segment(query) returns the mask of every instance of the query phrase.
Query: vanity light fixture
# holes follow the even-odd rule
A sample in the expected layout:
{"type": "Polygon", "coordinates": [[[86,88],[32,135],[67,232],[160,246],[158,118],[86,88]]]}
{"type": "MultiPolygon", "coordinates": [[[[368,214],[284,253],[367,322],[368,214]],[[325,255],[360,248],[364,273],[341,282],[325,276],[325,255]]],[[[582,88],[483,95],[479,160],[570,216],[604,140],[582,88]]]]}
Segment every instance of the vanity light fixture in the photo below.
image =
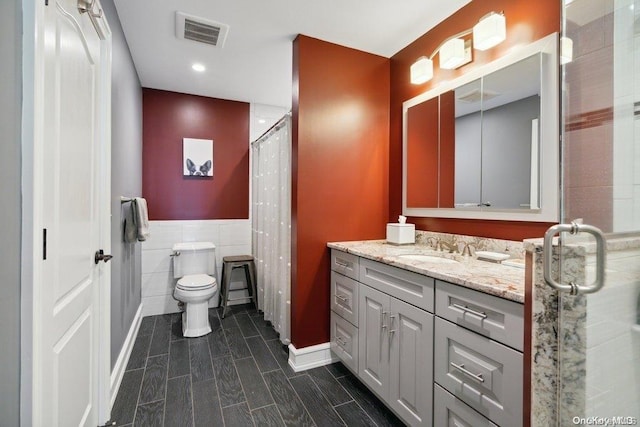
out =
{"type": "Polygon", "coordinates": [[[439,53],[440,69],[454,69],[471,62],[471,40],[465,40],[464,37],[473,34],[473,48],[484,51],[497,45],[506,39],[506,19],[503,13],[490,12],[490,13],[482,17],[478,23],[472,28],[461,32],[447,39],[437,47],[429,57],[423,56],[411,65],[410,71],[412,84],[421,84],[430,80],[433,76],[433,57],[439,53]]]}
{"type": "Polygon", "coordinates": [[[504,15],[492,12],[484,17],[473,27],[473,37],[475,50],[476,49],[483,51],[494,47],[506,39],[506,20],[504,15]]]}
{"type": "Polygon", "coordinates": [[[560,39],[560,65],[564,65],[571,62],[573,59],[573,41],[569,37],[563,36],[560,39]]]}
{"type": "Polygon", "coordinates": [[[439,50],[440,69],[455,69],[467,62],[465,52],[465,41],[461,38],[451,38],[442,44],[439,50]]]}
{"type": "Polygon", "coordinates": [[[203,72],[207,69],[206,68],[203,64],[198,63],[194,63],[192,66],[192,69],[197,72],[203,72]]]}
{"type": "Polygon", "coordinates": [[[413,63],[410,68],[411,82],[413,84],[421,84],[426,82],[432,79],[433,75],[433,61],[427,57],[423,56],[413,63]]]}

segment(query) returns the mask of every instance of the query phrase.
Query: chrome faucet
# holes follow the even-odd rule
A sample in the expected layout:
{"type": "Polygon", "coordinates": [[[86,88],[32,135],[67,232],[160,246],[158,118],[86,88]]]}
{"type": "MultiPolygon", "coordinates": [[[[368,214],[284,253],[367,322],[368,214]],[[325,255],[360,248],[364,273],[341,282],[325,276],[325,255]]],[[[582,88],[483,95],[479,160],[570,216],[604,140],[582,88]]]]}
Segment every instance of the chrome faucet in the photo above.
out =
{"type": "Polygon", "coordinates": [[[457,253],[459,252],[458,247],[455,243],[450,243],[440,240],[439,243],[440,250],[445,251],[443,250],[448,250],[450,254],[451,253],[457,253]]]}
{"type": "Polygon", "coordinates": [[[471,257],[475,251],[477,249],[470,243],[465,243],[463,248],[462,253],[463,256],[467,255],[471,257]]]}
{"type": "Polygon", "coordinates": [[[426,242],[429,246],[431,246],[434,250],[438,250],[438,247],[440,240],[430,236],[431,237],[427,237],[426,242]]]}

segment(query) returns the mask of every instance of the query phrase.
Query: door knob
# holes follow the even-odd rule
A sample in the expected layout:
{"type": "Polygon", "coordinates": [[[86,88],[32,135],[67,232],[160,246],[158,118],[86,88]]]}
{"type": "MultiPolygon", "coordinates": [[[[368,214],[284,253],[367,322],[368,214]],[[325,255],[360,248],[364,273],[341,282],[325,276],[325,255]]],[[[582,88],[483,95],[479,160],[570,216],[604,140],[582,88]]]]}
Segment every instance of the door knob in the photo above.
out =
{"type": "Polygon", "coordinates": [[[97,251],[96,251],[94,259],[95,263],[96,264],[97,264],[101,261],[107,262],[113,258],[113,256],[111,255],[106,255],[102,249],[101,249],[97,251]]]}

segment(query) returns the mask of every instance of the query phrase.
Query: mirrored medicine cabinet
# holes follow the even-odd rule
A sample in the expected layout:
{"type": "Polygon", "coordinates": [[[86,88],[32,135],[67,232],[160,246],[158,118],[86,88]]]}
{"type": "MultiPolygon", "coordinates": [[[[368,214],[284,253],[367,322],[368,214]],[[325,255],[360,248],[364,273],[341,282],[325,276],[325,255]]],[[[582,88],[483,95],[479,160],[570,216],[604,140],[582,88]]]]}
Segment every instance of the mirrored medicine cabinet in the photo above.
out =
{"type": "Polygon", "coordinates": [[[553,34],[526,46],[522,46],[497,60],[473,70],[456,79],[443,83],[403,104],[403,214],[409,216],[554,222],[558,220],[559,165],[559,114],[557,34],[553,34]]]}

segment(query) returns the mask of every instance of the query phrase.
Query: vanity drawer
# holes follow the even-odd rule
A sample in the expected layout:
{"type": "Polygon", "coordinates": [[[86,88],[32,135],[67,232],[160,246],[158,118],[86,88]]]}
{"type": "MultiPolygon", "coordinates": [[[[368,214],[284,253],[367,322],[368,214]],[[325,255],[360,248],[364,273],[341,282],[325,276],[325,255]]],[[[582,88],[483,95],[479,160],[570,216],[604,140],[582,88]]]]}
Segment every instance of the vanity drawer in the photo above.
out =
{"type": "Polygon", "coordinates": [[[332,311],[331,316],[330,348],[342,361],[351,371],[357,374],[358,370],[358,329],[350,323],[332,311]]]}
{"type": "Polygon", "coordinates": [[[331,270],[335,271],[343,275],[351,278],[355,280],[359,280],[359,257],[355,255],[344,252],[335,249],[331,249],[331,270]]]}
{"type": "Polygon", "coordinates": [[[332,271],[331,274],[331,309],[345,319],[357,327],[358,325],[358,295],[359,283],[352,279],[332,271]]]}
{"type": "Polygon", "coordinates": [[[480,413],[499,425],[506,426],[522,426],[522,417],[523,381],[522,354],[510,348],[460,327],[443,319],[436,318],[434,349],[434,377],[436,382],[445,389],[480,413]]]}
{"type": "Polygon", "coordinates": [[[368,285],[382,292],[386,293],[410,304],[431,312],[434,310],[434,279],[426,276],[391,266],[366,259],[361,259],[360,266],[360,282],[368,285]]]}
{"type": "Polygon", "coordinates": [[[497,427],[496,425],[439,386],[440,385],[434,384],[434,419],[433,426],[462,427],[497,427]]]}
{"type": "Polygon", "coordinates": [[[521,351],[523,350],[524,334],[524,306],[518,303],[452,284],[437,280],[435,296],[436,315],[473,331],[521,351]]]}

